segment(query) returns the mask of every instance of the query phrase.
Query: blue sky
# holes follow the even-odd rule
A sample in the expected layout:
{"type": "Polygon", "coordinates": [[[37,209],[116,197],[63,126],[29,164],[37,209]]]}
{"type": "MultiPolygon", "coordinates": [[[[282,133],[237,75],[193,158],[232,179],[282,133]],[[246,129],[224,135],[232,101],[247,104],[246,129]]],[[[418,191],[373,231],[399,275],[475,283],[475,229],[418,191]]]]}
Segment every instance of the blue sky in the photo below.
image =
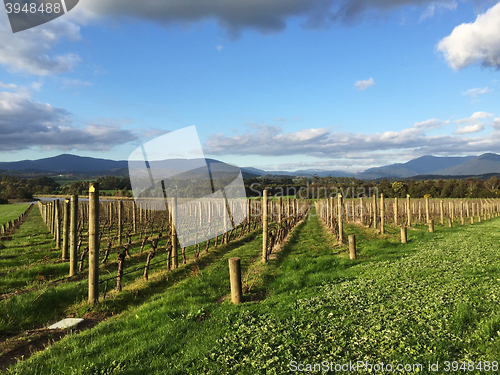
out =
{"type": "Polygon", "coordinates": [[[196,125],[206,156],[243,166],[252,166],[268,170],[326,169],[360,171],[370,167],[406,161],[427,154],[439,156],[470,155],[500,151],[500,5],[494,1],[294,0],[145,0],[82,0],[70,13],[46,24],[13,35],[5,12],[0,9],[0,161],[10,161],[54,156],[63,153],[124,160],[142,143],[170,131],[196,125]]]}

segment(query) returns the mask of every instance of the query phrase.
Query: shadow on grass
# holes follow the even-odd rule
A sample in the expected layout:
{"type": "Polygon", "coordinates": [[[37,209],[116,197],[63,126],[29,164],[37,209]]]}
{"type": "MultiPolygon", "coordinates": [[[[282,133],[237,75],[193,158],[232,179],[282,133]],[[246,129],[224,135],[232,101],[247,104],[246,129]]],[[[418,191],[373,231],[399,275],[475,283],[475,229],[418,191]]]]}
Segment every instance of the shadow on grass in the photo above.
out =
{"type": "MultiPolygon", "coordinates": [[[[179,264],[179,268],[166,271],[166,263],[162,263],[164,268],[163,270],[158,270],[154,273],[150,274],[147,282],[143,280],[142,269],[138,271],[139,277],[137,277],[135,282],[128,282],[125,286],[123,291],[115,294],[111,293],[112,298],[108,298],[100,300],[99,304],[92,308],[88,306],[83,307],[88,310],[117,314],[132,307],[138,306],[144,303],[158,295],[163,293],[176,284],[186,278],[196,276],[200,276],[207,267],[221,260],[234,250],[255,239],[259,234],[257,230],[238,240],[234,240],[226,245],[219,245],[217,249],[211,248],[207,254],[200,253],[200,258],[197,260],[192,258],[185,264],[179,264]]],[[[101,297],[104,290],[104,285],[101,284],[100,289],[101,297]]],[[[242,256],[242,262],[244,258],[250,256],[242,256]]]]}

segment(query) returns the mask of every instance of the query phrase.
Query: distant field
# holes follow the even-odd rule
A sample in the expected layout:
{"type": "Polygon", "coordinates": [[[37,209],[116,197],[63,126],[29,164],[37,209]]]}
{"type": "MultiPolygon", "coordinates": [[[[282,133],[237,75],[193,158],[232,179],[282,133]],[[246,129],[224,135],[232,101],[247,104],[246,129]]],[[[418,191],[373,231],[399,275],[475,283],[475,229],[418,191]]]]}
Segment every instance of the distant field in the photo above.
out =
{"type": "Polygon", "coordinates": [[[0,205],[0,225],[4,224],[19,217],[29,206],[29,204],[10,204],[8,205],[0,205]]]}

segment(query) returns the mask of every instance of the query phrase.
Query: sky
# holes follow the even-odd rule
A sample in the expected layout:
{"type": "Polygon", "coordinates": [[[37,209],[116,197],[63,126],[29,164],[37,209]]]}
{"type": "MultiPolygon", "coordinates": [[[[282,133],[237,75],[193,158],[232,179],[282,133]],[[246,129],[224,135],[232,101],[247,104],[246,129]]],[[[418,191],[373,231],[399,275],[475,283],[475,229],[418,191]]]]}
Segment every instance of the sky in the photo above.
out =
{"type": "Polygon", "coordinates": [[[169,132],[196,125],[205,156],[245,167],[291,171],[304,169],[362,171],[368,168],[411,160],[422,155],[449,156],[479,155],[486,152],[500,153],[500,5],[497,1],[349,0],[81,0],[74,9],[53,21],[13,34],[6,11],[0,6],[0,161],[36,159],[67,153],[124,161],[140,145],[169,132]]]}

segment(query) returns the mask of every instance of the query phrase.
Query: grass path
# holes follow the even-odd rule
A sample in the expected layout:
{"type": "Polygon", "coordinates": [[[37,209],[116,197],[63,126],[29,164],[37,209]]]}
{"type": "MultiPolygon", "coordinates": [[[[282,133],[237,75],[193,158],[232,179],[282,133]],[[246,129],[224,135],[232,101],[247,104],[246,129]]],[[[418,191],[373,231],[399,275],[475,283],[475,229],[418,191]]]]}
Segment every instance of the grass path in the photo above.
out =
{"type": "Polygon", "coordinates": [[[450,360],[494,361],[500,359],[500,246],[500,219],[471,226],[448,228],[436,227],[436,234],[417,230],[409,231],[409,242],[406,246],[389,237],[382,238],[367,230],[347,225],[345,233],[356,232],[360,259],[352,261],[345,256],[346,248],[336,247],[331,235],[312,216],[297,228],[277,259],[264,266],[258,264],[262,239],[259,234],[255,239],[228,250],[221,259],[193,273],[164,292],[155,294],[139,307],[132,306],[123,314],[78,335],[68,336],[48,349],[9,369],[12,374],[280,374],[290,372],[290,362],[313,363],[325,360],[335,363],[366,361],[372,363],[411,364],[450,360]],[[251,290],[241,305],[232,305],[228,300],[229,288],[228,257],[240,256],[244,275],[250,272],[251,290]]]}
{"type": "Polygon", "coordinates": [[[31,205],[27,204],[9,204],[7,205],[0,205],[0,226],[7,223],[12,220],[17,219],[20,215],[26,211],[26,209],[31,205]]]}

